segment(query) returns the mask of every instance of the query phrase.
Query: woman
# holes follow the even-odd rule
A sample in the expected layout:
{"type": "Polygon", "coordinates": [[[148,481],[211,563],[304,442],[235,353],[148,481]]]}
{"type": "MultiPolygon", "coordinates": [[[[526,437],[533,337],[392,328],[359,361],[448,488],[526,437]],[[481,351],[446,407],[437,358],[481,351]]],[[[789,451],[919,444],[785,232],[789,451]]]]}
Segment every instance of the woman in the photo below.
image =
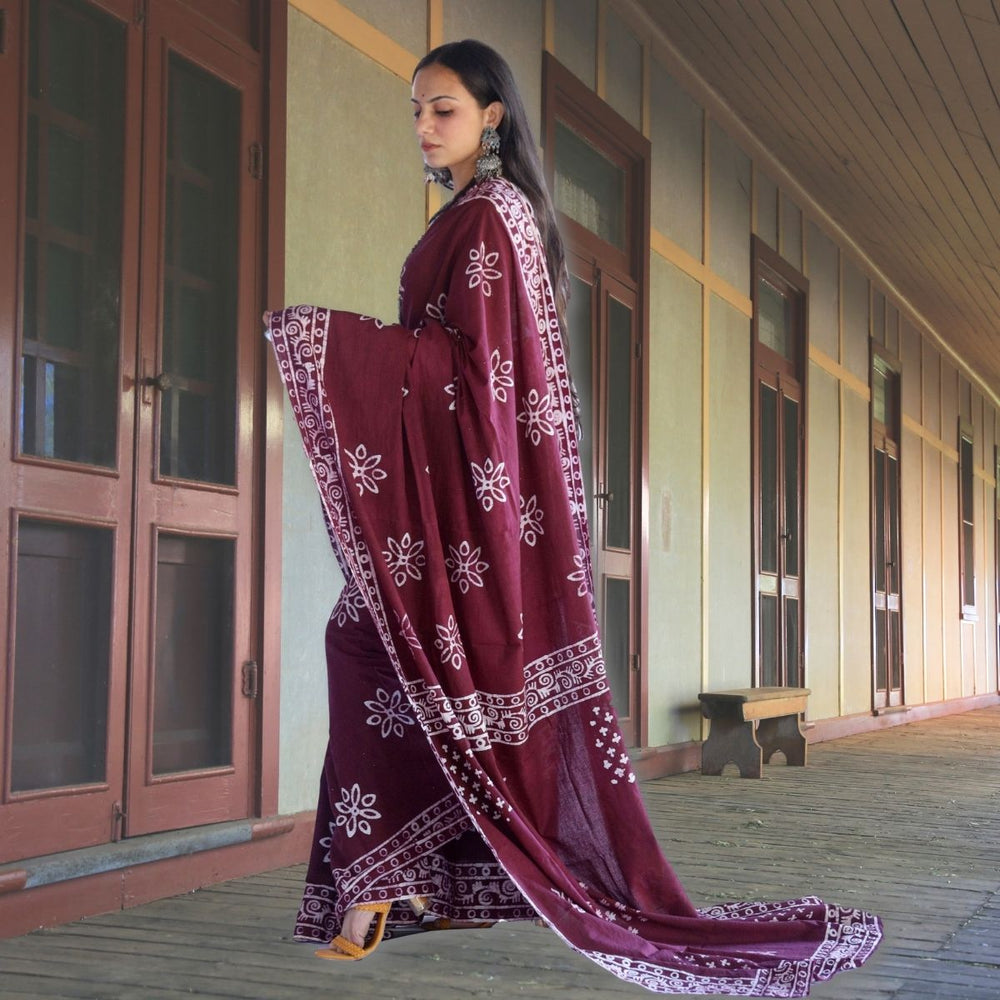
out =
{"type": "Polygon", "coordinates": [[[426,170],[457,193],[435,218],[404,264],[398,324],[308,306],[269,315],[269,332],[318,486],[333,543],[348,582],[327,627],[331,722],[314,845],[296,936],[329,943],[323,957],[356,959],[373,950],[387,926],[542,918],[572,946],[617,975],[658,992],[802,996],[812,983],[864,962],[882,936],[878,918],[809,900],[695,909],[656,845],[612,708],[594,615],[588,532],[570,382],[560,326],[567,282],[561,243],[523,107],[507,63],[484,44],[467,41],[440,46],[420,61],[413,78],[411,105],[426,170]]]}

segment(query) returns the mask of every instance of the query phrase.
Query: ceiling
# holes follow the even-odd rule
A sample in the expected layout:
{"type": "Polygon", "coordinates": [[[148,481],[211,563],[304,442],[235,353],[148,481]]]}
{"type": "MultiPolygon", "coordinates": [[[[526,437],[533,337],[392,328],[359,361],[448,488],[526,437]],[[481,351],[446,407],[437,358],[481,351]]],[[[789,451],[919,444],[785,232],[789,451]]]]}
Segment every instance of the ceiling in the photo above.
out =
{"type": "Polygon", "coordinates": [[[1000,402],[1000,0],[640,0],[641,6],[678,53],[843,230],[1000,402]]]}

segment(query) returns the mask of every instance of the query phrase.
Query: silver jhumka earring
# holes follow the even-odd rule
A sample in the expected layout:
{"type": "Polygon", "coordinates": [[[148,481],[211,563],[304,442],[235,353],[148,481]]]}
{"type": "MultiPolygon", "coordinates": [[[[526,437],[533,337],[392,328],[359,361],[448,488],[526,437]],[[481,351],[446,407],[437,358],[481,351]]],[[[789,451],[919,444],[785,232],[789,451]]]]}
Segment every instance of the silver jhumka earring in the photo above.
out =
{"type": "Polygon", "coordinates": [[[476,159],[475,174],[475,180],[480,181],[490,178],[500,177],[502,172],[502,164],[499,156],[500,138],[496,129],[490,125],[482,130],[481,141],[481,155],[476,159]]]}
{"type": "Polygon", "coordinates": [[[434,168],[425,164],[424,167],[424,178],[425,184],[437,183],[446,188],[452,190],[454,185],[450,169],[446,167],[444,168],[434,168]]]}

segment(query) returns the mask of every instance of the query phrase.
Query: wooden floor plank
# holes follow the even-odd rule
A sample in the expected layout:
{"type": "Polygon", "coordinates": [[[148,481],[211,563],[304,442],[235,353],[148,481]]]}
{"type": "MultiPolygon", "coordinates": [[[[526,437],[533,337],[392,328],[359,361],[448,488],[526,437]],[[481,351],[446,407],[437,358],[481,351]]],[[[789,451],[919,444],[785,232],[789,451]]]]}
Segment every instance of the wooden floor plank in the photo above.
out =
{"type": "MultiPolygon", "coordinates": [[[[698,905],[730,899],[791,898],[809,894],[878,911],[886,919],[886,941],[869,966],[813,988],[817,1000],[996,1000],[1000,976],[1000,751],[997,747],[998,708],[813,746],[808,768],[767,767],[763,781],[686,774],[644,784],[643,789],[657,837],[698,905]]],[[[388,942],[362,963],[325,963],[312,958],[312,947],[290,940],[305,868],[298,865],[0,943],[0,995],[6,1000],[287,1000],[330,995],[342,1000],[455,1000],[462,998],[639,998],[650,994],[616,980],[566,948],[550,931],[524,924],[506,924],[487,931],[419,935],[388,942]]]]}

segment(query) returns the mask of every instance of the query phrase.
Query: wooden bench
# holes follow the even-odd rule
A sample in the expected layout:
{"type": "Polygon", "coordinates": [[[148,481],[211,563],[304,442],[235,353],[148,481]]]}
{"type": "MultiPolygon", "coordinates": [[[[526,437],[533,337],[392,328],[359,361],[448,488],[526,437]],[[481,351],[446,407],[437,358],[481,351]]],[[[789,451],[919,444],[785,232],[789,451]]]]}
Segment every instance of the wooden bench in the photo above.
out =
{"type": "Polygon", "coordinates": [[[775,751],[782,750],[788,765],[802,766],[806,765],[807,744],[800,720],[801,714],[805,712],[810,689],[789,687],[760,687],[716,692],[703,692],[698,695],[704,717],[710,720],[710,733],[702,748],[702,774],[719,776],[727,763],[735,763],[742,777],[761,778],[763,763],[768,761],[775,751]]]}

